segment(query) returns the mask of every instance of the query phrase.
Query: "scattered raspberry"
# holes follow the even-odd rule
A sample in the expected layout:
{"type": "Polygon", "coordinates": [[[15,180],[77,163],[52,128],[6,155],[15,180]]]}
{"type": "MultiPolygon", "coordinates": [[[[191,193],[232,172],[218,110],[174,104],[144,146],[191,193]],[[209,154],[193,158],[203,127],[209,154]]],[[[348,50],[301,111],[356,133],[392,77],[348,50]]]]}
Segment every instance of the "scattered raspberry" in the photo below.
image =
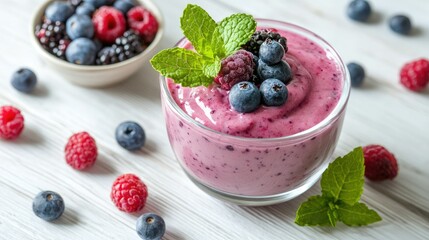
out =
{"type": "Polygon", "coordinates": [[[222,60],[221,67],[220,71],[214,80],[216,83],[220,84],[222,89],[229,90],[237,83],[243,81],[251,81],[253,78],[253,73],[255,64],[253,60],[253,56],[250,52],[243,50],[239,50],[234,54],[222,60]]]}
{"type": "Polygon", "coordinates": [[[421,91],[428,85],[429,81],[429,60],[422,58],[408,63],[403,66],[400,72],[400,82],[406,87],[411,90],[416,92],[421,91]]]}
{"type": "Polygon", "coordinates": [[[0,138],[10,140],[17,138],[21,133],[24,127],[24,119],[20,111],[20,110],[17,109],[11,106],[4,106],[0,107],[0,138]]]}
{"type": "Polygon", "coordinates": [[[94,26],[95,34],[97,38],[101,41],[105,43],[114,43],[115,39],[122,36],[126,29],[126,24],[125,19],[123,15],[120,11],[113,7],[103,6],[98,9],[94,14],[92,19],[94,26]]]}
{"type": "Polygon", "coordinates": [[[392,153],[390,153],[387,149],[382,146],[378,145],[368,145],[363,148],[364,155],[365,161],[365,176],[369,179],[373,181],[380,181],[388,179],[392,179],[395,178],[398,172],[398,168],[397,161],[392,153]]]}
{"type": "Polygon", "coordinates": [[[95,140],[86,132],[80,132],[82,133],[77,133],[71,136],[65,148],[66,162],[72,167],[77,170],[82,170],[91,167],[95,163],[97,156],[97,148],[95,140]]]}
{"type": "Polygon", "coordinates": [[[114,181],[111,192],[111,198],[113,202],[119,210],[130,213],[140,211],[145,205],[148,194],[147,187],[136,175],[132,174],[125,174],[120,176],[114,181]]]}
{"type": "Polygon", "coordinates": [[[148,44],[152,42],[158,30],[158,24],[159,26],[157,19],[153,16],[151,12],[146,9],[142,6],[136,6],[129,10],[127,14],[128,18],[129,27],[139,33],[146,44],[148,44]]]}

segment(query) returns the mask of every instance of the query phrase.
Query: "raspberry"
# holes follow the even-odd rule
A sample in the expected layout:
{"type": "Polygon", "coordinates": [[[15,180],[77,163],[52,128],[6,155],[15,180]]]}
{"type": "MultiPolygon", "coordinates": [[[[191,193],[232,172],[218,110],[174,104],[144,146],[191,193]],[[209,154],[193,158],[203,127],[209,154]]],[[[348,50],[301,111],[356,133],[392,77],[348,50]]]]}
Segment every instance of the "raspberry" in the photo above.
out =
{"type": "Polygon", "coordinates": [[[429,81],[429,60],[423,58],[408,63],[403,66],[400,72],[400,82],[406,87],[411,90],[416,92],[421,91],[428,85],[429,81]]]}
{"type": "Polygon", "coordinates": [[[255,32],[247,43],[242,46],[242,48],[258,56],[260,47],[265,40],[268,39],[276,41],[280,43],[283,47],[285,51],[285,54],[288,50],[287,45],[287,39],[279,34],[276,29],[263,29],[255,32]]]}
{"type": "Polygon", "coordinates": [[[119,210],[129,213],[140,211],[145,205],[148,194],[147,187],[136,175],[132,174],[125,174],[120,176],[114,181],[111,192],[111,198],[113,202],[119,210]]]}
{"type": "Polygon", "coordinates": [[[97,156],[97,148],[95,140],[86,132],[81,132],[72,135],[69,139],[67,144],[65,148],[65,154],[66,162],[72,167],[77,170],[82,170],[91,167],[95,163],[97,156]]]}
{"type": "Polygon", "coordinates": [[[398,172],[398,168],[397,161],[392,153],[390,153],[387,149],[382,146],[378,145],[368,145],[363,148],[364,155],[365,161],[365,176],[369,179],[373,181],[380,181],[388,179],[392,179],[395,178],[398,172]]]}
{"type": "Polygon", "coordinates": [[[158,30],[158,23],[157,19],[153,16],[151,12],[146,9],[142,6],[136,6],[129,10],[127,14],[129,26],[132,29],[138,32],[146,44],[148,44],[152,42],[158,30]]]}
{"type": "Polygon", "coordinates": [[[253,78],[253,73],[255,65],[252,53],[244,50],[239,50],[234,54],[222,60],[221,67],[220,71],[214,80],[216,83],[220,84],[222,89],[229,90],[237,83],[243,81],[251,81],[253,78]]]}
{"type": "Polygon", "coordinates": [[[0,107],[0,138],[6,139],[7,140],[11,140],[17,138],[21,133],[24,127],[24,119],[20,111],[20,110],[17,109],[11,106],[4,106],[0,107]]]}
{"type": "Polygon", "coordinates": [[[125,32],[126,28],[126,24],[125,19],[122,13],[118,10],[113,7],[103,6],[96,11],[93,16],[92,20],[94,25],[95,35],[98,39],[104,43],[112,43],[125,32]]]}

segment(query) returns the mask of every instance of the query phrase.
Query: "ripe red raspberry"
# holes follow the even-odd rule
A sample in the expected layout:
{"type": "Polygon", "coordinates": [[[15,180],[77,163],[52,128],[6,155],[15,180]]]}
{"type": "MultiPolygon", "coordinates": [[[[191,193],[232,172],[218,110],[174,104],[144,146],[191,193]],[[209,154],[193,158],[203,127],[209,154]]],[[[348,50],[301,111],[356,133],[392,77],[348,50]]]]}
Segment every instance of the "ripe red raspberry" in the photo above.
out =
{"type": "Polygon", "coordinates": [[[416,92],[421,91],[428,85],[429,81],[429,60],[423,58],[408,63],[403,66],[400,72],[400,82],[406,87],[411,90],[416,92]]]}
{"type": "Polygon", "coordinates": [[[4,106],[0,107],[0,138],[6,139],[7,140],[11,140],[17,138],[21,133],[24,127],[24,119],[20,111],[20,110],[17,109],[11,106],[4,106]]]}
{"type": "Polygon", "coordinates": [[[66,145],[65,150],[65,154],[66,162],[72,167],[77,170],[82,170],[91,167],[95,162],[98,154],[97,152],[97,148],[95,140],[86,132],[81,132],[72,135],[69,139],[66,145]]]}
{"type": "Polygon", "coordinates": [[[94,25],[95,35],[98,39],[104,43],[114,43],[115,39],[122,36],[126,29],[126,24],[124,16],[120,11],[113,7],[103,6],[98,9],[94,14],[92,20],[94,25]]]}
{"type": "Polygon", "coordinates": [[[142,38],[144,42],[148,44],[152,42],[158,30],[159,25],[157,20],[150,11],[146,9],[142,6],[136,6],[129,10],[127,14],[128,21],[129,27],[139,33],[142,38]]]}
{"type": "Polygon", "coordinates": [[[111,198],[113,202],[119,210],[129,213],[140,211],[145,205],[148,194],[147,187],[136,175],[132,174],[125,174],[120,176],[114,181],[111,192],[111,198]]]}
{"type": "Polygon", "coordinates": [[[392,153],[390,153],[387,149],[382,146],[378,145],[369,145],[364,147],[363,148],[364,155],[365,161],[365,176],[369,179],[373,181],[380,181],[388,179],[392,179],[395,178],[398,172],[398,168],[397,161],[392,153]]]}
{"type": "Polygon", "coordinates": [[[214,81],[219,84],[220,84],[222,89],[229,90],[237,83],[243,81],[250,81],[252,80],[255,64],[253,60],[253,54],[245,50],[239,50],[234,54],[222,60],[221,65],[221,69],[217,76],[215,77],[214,81]]]}

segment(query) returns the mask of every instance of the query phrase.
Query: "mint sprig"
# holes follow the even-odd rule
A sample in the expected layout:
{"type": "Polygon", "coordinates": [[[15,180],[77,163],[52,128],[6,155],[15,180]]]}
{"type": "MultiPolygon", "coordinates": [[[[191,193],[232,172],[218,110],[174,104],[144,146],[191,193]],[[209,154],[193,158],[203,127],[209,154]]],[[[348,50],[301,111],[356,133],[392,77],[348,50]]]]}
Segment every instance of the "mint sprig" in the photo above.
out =
{"type": "Polygon", "coordinates": [[[172,48],[161,51],[153,57],[150,61],[154,69],[166,77],[172,78],[177,83],[185,87],[206,86],[210,85],[219,72],[221,67],[221,60],[237,51],[241,46],[248,41],[256,29],[256,22],[251,15],[243,14],[235,14],[222,20],[218,25],[205,10],[196,5],[188,4],[184,11],[180,20],[182,29],[185,36],[193,45],[195,51],[181,48],[172,48]]]}
{"type": "Polygon", "coordinates": [[[297,211],[296,216],[295,223],[301,226],[335,226],[338,220],[349,226],[361,226],[370,224],[382,220],[380,216],[375,211],[370,209],[363,203],[359,203],[360,198],[363,191],[364,179],[364,160],[362,147],[358,147],[348,154],[343,157],[339,157],[333,162],[329,166],[323,174],[321,181],[322,195],[312,196],[306,202],[302,203],[297,211]]]}

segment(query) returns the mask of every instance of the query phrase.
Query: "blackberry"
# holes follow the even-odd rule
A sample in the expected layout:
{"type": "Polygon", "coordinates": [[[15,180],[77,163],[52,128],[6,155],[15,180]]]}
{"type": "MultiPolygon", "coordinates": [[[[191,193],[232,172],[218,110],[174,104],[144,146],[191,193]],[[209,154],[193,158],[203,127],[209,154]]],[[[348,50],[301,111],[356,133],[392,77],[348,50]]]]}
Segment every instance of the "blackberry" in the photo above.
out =
{"type": "Polygon", "coordinates": [[[132,30],[128,30],[120,37],[116,39],[114,44],[110,47],[106,47],[99,51],[96,61],[96,65],[106,65],[124,61],[133,57],[137,55],[143,51],[146,46],[142,44],[141,37],[137,33],[132,30]]]}
{"type": "Polygon", "coordinates": [[[42,24],[37,25],[36,28],[35,34],[43,48],[52,54],[61,59],[65,60],[65,51],[67,47],[71,41],[68,35],[67,37],[65,24],[59,21],[52,21],[48,19],[45,19],[42,24]]]}
{"type": "Polygon", "coordinates": [[[259,51],[260,47],[262,44],[266,39],[270,39],[278,42],[282,45],[285,50],[285,54],[288,50],[287,45],[287,38],[283,37],[278,33],[271,29],[263,29],[257,31],[253,34],[251,38],[246,44],[242,45],[242,48],[248,51],[253,53],[255,55],[259,56],[259,51]]]}

